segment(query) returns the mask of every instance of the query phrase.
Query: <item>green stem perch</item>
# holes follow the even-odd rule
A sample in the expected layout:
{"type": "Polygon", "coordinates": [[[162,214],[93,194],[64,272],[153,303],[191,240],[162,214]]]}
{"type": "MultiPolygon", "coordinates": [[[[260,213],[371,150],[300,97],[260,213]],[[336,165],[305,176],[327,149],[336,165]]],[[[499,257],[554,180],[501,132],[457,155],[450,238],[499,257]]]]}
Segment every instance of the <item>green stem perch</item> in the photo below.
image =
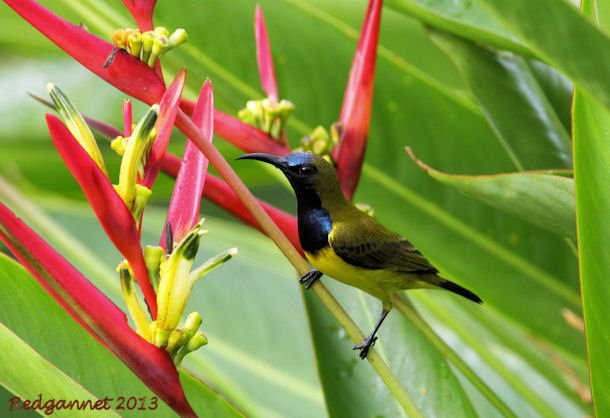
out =
{"type": "MultiPolygon", "coordinates": [[[[310,270],[310,267],[258,203],[256,199],[217,149],[210,142],[206,141],[199,129],[182,110],[178,110],[176,125],[203,153],[212,165],[235,192],[252,215],[258,222],[265,234],[269,236],[280,250],[301,276],[310,270]]],[[[415,418],[424,418],[412,398],[376,351],[371,349],[367,357],[368,361],[409,416],[415,418]]],[[[364,339],[364,335],[345,311],[324,285],[317,281],[311,288],[355,343],[359,343],[364,339]]]]}
{"type": "Polygon", "coordinates": [[[446,344],[424,320],[407,299],[402,297],[394,293],[392,300],[394,305],[404,317],[408,319],[432,344],[447,359],[479,390],[498,411],[506,417],[517,418],[517,416],[504,401],[502,401],[492,389],[458,356],[453,349],[446,344]]]}

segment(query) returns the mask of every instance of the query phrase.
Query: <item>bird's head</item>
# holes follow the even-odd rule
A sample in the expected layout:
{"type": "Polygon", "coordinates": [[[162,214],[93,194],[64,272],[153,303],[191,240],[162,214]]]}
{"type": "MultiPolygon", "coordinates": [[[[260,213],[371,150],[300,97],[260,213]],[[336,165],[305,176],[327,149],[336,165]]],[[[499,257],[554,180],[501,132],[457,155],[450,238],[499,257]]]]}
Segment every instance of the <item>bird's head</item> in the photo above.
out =
{"type": "Polygon", "coordinates": [[[315,194],[320,200],[325,201],[329,200],[334,197],[338,198],[343,196],[334,167],[323,158],[317,155],[306,152],[296,152],[280,157],[269,154],[260,153],[246,154],[237,159],[251,159],[261,161],[273,165],[282,171],[289,181],[295,191],[298,199],[311,198],[315,194]]]}

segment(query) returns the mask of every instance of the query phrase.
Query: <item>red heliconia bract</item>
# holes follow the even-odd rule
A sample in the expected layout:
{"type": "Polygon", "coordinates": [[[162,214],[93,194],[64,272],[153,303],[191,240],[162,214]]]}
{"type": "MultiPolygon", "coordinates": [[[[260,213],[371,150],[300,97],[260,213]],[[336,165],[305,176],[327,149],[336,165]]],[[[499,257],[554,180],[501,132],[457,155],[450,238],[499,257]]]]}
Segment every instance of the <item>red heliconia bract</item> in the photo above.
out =
{"type": "Polygon", "coordinates": [[[359,180],[365,153],[372,107],[376,57],[381,16],[382,0],[370,0],[362,27],[357,48],[344,97],[340,120],[342,131],[339,146],[333,153],[337,168],[338,177],[345,193],[350,199],[353,195],[359,180]]]}
{"type": "Polygon", "coordinates": [[[184,86],[186,75],[186,70],[182,69],[176,76],[169,88],[165,92],[159,103],[160,111],[155,125],[157,129],[157,134],[147,159],[142,184],[151,189],[160,171],[162,157],[165,153],[169,143],[184,86]]]}
{"type": "Polygon", "coordinates": [[[260,5],[257,5],[255,15],[255,35],[257,59],[260,78],[262,87],[265,92],[272,101],[277,102],[278,100],[278,91],[276,78],[267,30],[263,14],[260,5]]]}
{"type": "MultiPolygon", "coordinates": [[[[133,123],[132,104],[130,100],[125,100],[123,103],[123,112],[122,110],[123,118],[123,123],[124,129],[122,135],[124,138],[130,137],[133,129],[132,125],[133,123]]],[[[120,133],[116,133],[111,137],[116,137],[120,135],[120,133]]],[[[87,123],[90,121],[86,119],[87,123]]]]}
{"type": "Polygon", "coordinates": [[[63,308],[82,326],[129,367],[146,385],[181,416],[196,417],[183,392],[175,366],[167,353],[144,340],[129,326],[125,314],[66,260],[4,205],[0,202],[0,238],[22,264],[63,308]]]}
{"type": "MultiPolygon", "coordinates": [[[[208,160],[199,149],[189,140],[185,147],[184,154],[173,191],[165,223],[171,225],[174,241],[179,243],[198,221],[201,197],[206,179],[208,165],[208,160]]],[[[213,135],[213,92],[212,85],[207,79],[202,88],[192,115],[192,120],[201,130],[205,138],[211,142],[213,135]]],[[[166,230],[164,229],[160,243],[163,248],[166,244],[166,230]]]]}
{"type": "Polygon", "coordinates": [[[140,31],[144,32],[153,29],[153,14],[154,8],[156,4],[156,0],[122,0],[123,3],[132,15],[137,24],[140,31]]]}
{"type": "Polygon", "coordinates": [[[110,181],[94,161],[73,136],[65,125],[56,116],[47,114],[47,124],[54,144],[60,155],[85,194],[97,217],[108,236],[118,250],[129,262],[153,317],[156,317],[156,296],[149,279],[142,252],[136,223],[132,214],[114,188],[110,181]]]}

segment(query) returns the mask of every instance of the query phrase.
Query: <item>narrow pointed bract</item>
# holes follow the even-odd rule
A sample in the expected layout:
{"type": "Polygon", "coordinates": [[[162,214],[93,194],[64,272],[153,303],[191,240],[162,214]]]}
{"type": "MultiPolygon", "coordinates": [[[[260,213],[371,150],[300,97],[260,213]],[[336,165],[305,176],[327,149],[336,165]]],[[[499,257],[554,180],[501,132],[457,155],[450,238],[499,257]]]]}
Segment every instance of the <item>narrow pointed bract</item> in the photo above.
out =
{"type": "MultiPolygon", "coordinates": [[[[178,243],[185,236],[198,221],[201,197],[208,169],[208,160],[199,149],[189,140],[186,144],[184,154],[176,180],[165,223],[172,225],[173,241],[178,243]]],[[[201,130],[206,139],[211,142],[213,137],[213,90],[211,82],[207,79],[202,88],[196,105],[192,115],[192,120],[201,130]]],[[[165,230],[159,242],[162,247],[166,242],[165,230]]]]}
{"type": "Polygon", "coordinates": [[[131,329],[127,322],[125,314],[68,262],[4,205],[0,202],[0,238],[17,258],[49,293],[56,300],[89,332],[121,360],[155,393],[180,415],[191,417],[196,416],[186,399],[175,368],[169,356],[163,351],[146,342],[131,329]]]}
{"type": "Polygon", "coordinates": [[[154,8],[156,4],[156,0],[122,0],[123,3],[132,15],[137,24],[139,29],[144,32],[153,29],[153,14],[154,8]]]}
{"type": "Polygon", "coordinates": [[[333,154],[337,167],[338,176],[343,189],[348,197],[352,197],[358,183],[362,167],[369,128],[372,106],[376,56],[381,16],[382,0],[370,0],[362,27],[345,94],[340,119],[342,130],[341,140],[338,147],[333,154]]]}
{"type": "Polygon", "coordinates": [[[279,98],[277,84],[271,50],[264,18],[260,4],[256,5],[255,20],[255,33],[257,60],[261,85],[266,94],[272,101],[277,102],[279,98]]]}
{"type": "Polygon", "coordinates": [[[143,293],[148,306],[153,316],[156,316],[156,297],[149,280],[140,245],[135,220],[131,213],[108,179],[59,119],[53,115],[47,114],[47,124],[54,144],[65,163],[85,194],[103,228],[117,249],[129,262],[143,293]]]}
{"type": "MultiPolygon", "coordinates": [[[[123,115],[123,122],[124,128],[122,136],[126,138],[127,137],[131,136],[133,127],[132,128],[133,119],[132,104],[130,100],[124,100],[122,113],[123,115]]],[[[111,136],[114,137],[119,136],[119,133],[111,136]]],[[[89,121],[86,122],[90,123],[89,121]]]]}
{"type": "Polygon", "coordinates": [[[183,90],[186,77],[186,70],[182,69],[176,76],[173,82],[163,95],[159,104],[160,111],[156,126],[157,130],[156,138],[148,156],[146,165],[144,169],[144,174],[142,184],[146,187],[151,188],[158,175],[160,168],[160,161],[165,153],[168,146],[181,97],[183,90]]]}

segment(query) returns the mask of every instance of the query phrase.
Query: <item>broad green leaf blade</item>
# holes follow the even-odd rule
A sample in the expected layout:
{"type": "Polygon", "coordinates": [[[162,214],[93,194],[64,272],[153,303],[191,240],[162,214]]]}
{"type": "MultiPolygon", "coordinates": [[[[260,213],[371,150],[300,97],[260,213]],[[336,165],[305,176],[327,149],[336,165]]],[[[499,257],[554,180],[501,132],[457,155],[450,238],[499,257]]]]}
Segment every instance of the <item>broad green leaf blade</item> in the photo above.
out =
{"type": "MultiPolygon", "coordinates": [[[[358,352],[352,350],[353,344],[317,299],[306,291],[305,299],[318,365],[318,370],[326,398],[327,408],[331,417],[355,416],[404,416],[399,404],[395,401],[366,361],[359,360],[358,352]]],[[[401,318],[399,312],[392,311],[380,330],[375,348],[386,360],[398,378],[412,396],[424,416],[472,417],[476,415],[459,382],[442,356],[413,325],[401,318]]],[[[325,283],[367,335],[372,329],[381,310],[381,303],[357,290],[337,283],[330,278],[322,277],[325,283]]]]}
{"type": "MultiPolygon", "coordinates": [[[[574,162],[574,175],[576,195],[580,272],[587,350],[595,415],[600,417],[610,414],[610,395],[607,384],[610,378],[610,370],[607,366],[607,354],[610,349],[610,329],[607,324],[608,312],[608,300],[610,296],[610,258],[607,250],[610,243],[610,193],[608,186],[610,179],[610,111],[578,88],[574,96],[573,110],[574,162]]],[[[610,29],[610,2],[603,0],[585,0],[582,4],[582,11],[590,17],[602,28],[610,29]]]]}
{"type": "MultiPolygon", "coordinates": [[[[411,293],[416,306],[422,315],[455,351],[461,354],[463,359],[499,394],[518,416],[581,416],[590,412],[590,406],[577,396],[576,387],[569,387],[574,383],[581,385],[587,380],[572,382],[572,367],[548,346],[541,350],[540,343],[489,310],[483,310],[476,306],[461,303],[450,295],[445,294],[439,295],[434,292],[420,291],[411,293]],[[538,352],[533,356],[529,352],[533,348],[538,352]]],[[[479,412],[480,416],[489,416],[488,413],[479,412]]]]}
{"type": "MultiPolygon", "coordinates": [[[[3,324],[0,322],[0,350],[3,354],[0,358],[0,384],[22,399],[32,402],[38,401],[37,409],[42,413],[59,417],[73,417],[80,410],[76,405],[70,409],[54,409],[58,401],[63,400],[67,402],[76,400],[83,408],[80,414],[92,417],[119,417],[117,413],[112,410],[103,409],[107,405],[109,409],[115,404],[100,400],[44,358],[3,324]]],[[[6,414],[10,415],[12,411],[23,405],[22,401],[13,402],[9,401],[9,405],[3,405],[6,414]]],[[[3,259],[0,263],[6,263],[6,259],[0,255],[3,259]]]]}
{"type": "Polygon", "coordinates": [[[518,53],[526,55],[535,55],[524,44],[519,41],[505,28],[501,22],[482,8],[477,0],[464,1],[440,0],[387,0],[386,5],[395,10],[413,17],[427,24],[483,44],[487,44],[502,49],[512,50],[518,53]]]}
{"type": "Polygon", "coordinates": [[[560,70],[574,81],[576,85],[589,95],[595,97],[606,107],[610,107],[610,80],[607,76],[610,72],[610,39],[606,33],[594,25],[589,18],[584,17],[568,0],[538,0],[534,2],[527,0],[478,0],[483,5],[518,36],[525,43],[538,53],[541,59],[560,70]]]}
{"type": "Polygon", "coordinates": [[[575,204],[574,199],[574,183],[573,179],[551,172],[528,172],[473,176],[447,174],[434,169],[417,159],[412,150],[408,147],[407,151],[413,160],[430,176],[441,183],[458,189],[461,193],[504,211],[512,215],[564,237],[576,238],[575,204]]]}
{"type": "Polygon", "coordinates": [[[572,81],[556,69],[545,64],[541,61],[530,59],[527,62],[548,100],[554,108],[555,112],[563,124],[566,131],[571,132],[572,123],[571,110],[572,103],[573,85],[572,81]]]}
{"type": "Polygon", "coordinates": [[[462,75],[503,147],[518,171],[537,169],[567,167],[571,166],[571,142],[568,134],[543,92],[524,58],[507,53],[500,53],[445,33],[431,31],[431,37],[451,58],[462,75]]]}
{"type": "MultiPolygon", "coordinates": [[[[0,255],[0,280],[3,284],[0,288],[0,322],[22,339],[38,353],[96,397],[100,398],[109,397],[116,399],[121,396],[126,397],[145,398],[152,403],[147,411],[147,416],[160,417],[176,416],[174,412],[161,401],[119,360],[103,347],[69,317],[61,308],[20,265],[5,256],[0,255]]],[[[228,413],[226,416],[240,417],[240,413],[229,405],[220,395],[205,386],[188,384],[187,396],[197,401],[192,403],[198,414],[228,413]]],[[[14,384],[29,385],[35,393],[41,393],[45,389],[44,380],[30,381],[24,375],[24,380],[18,379],[14,384]]],[[[125,409],[120,411],[121,416],[141,416],[142,411],[125,409]]]]}

